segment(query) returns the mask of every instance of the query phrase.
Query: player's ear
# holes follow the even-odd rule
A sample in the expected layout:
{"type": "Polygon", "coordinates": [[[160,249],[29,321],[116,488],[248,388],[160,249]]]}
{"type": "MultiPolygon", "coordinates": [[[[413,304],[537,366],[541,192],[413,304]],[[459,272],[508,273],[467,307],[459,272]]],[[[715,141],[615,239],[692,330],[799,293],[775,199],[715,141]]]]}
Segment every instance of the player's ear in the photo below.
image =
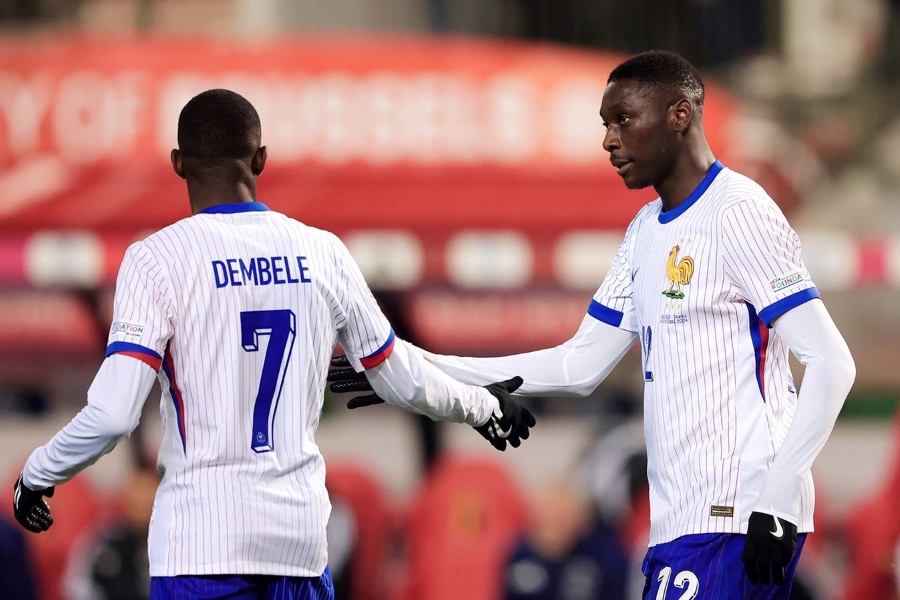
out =
{"type": "Polygon", "coordinates": [[[671,123],[675,131],[679,133],[684,133],[688,128],[693,117],[693,104],[687,99],[683,98],[670,107],[670,117],[671,123]]]}
{"type": "Polygon", "coordinates": [[[171,152],[170,156],[173,168],[176,174],[183,179],[185,178],[185,174],[182,162],[182,158],[179,150],[174,148],[171,152]]]}
{"type": "Polygon", "coordinates": [[[267,146],[261,146],[256,152],[251,159],[251,170],[254,176],[259,176],[264,170],[267,158],[267,146]]]}

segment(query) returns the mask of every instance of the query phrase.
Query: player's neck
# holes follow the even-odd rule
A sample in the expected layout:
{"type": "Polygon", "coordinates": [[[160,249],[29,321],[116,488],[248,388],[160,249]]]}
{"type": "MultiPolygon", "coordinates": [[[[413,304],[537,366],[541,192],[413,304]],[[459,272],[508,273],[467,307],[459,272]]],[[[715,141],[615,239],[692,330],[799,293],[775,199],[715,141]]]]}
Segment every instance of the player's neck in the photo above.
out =
{"type": "Polygon", "coordinates": [[[704,144],[701,148],[694,151],[684,152],[681,159],[675,164],[667,177],[654,186],[662,201],[664,211],[672,210],[684,202],[703,180],[716,159],[708,145],[704,144]]]}
{"type": "Polygon", "coordinates": [[[188,180],[188,191],[192,214],[196,214],[210,207],[219,205],[251,202],[256,200],[256,188],[255,181],[251,182],[244,181],[240,182],[222,182],[213,181],[193,182],[188,180]]]}

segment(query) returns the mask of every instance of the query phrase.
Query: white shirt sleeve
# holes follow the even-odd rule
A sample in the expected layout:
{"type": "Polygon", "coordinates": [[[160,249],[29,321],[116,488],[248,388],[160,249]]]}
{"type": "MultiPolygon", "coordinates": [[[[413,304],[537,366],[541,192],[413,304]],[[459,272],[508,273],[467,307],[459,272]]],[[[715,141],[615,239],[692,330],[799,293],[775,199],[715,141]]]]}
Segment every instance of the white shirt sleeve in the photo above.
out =
{"type": "Polygon", "coordinates": [[[855,379],[855,363],[844,340],[822,302],[816,299],[793,308],[775,320],[772,326],[806,368],[798,396],[796,410],[782,446],[778,451],[770,468],[754,510],[777,516],[798,525],[800,512],[800,485],[826,441],[855,379]]]}
{"type": "Polygon", "coordinates": [[[783,214],[771,199],[757,199],[738,202],[724,214],[723,243],[723,258],[726,274],[743,300],[749,303],[767,327],[778,317],[795,307],[820,296],[802,260],[799,236],[790,226],[783,214]]]}
{"type": "Polygon", "coordinates": [[[375,367],[389,357],[393,350],[395,336],[389,322],[380,309],[357,264],[344,244],[335,235],[334,240],[334,257],[339,278],[332,292],[334,300],[332,309],[339,341],[352,365],[357,372],[375,367]]]}
{"type": "Polygon", "coordinates": [[[479,385],[485,385],[519,375],[525,380],[515,395],[538,396],[584,397],[592,393],[633,345],[637,338],[637,334],[609,324],[590,315],[586,315],[574,337],[557,347],[521,354],[503,357],[479,358],[437,355],[417,348],[428,361],[456,380],[479,385]]]}
{"type": "Polygon", "coordinates": [[[45,445],[38,448],[32,453],[25,465],[23,481],[29,488],[38,490],[64,483],[114,448],[121,439],[129,435],[137,425],[143,405],[156,377],[157,372],[142,360],[115,354],[105,359],[88,391],[87,404],[74,418],[45,445]]]}
{"type": "Polygon", "coordinates": [[[632,269],[629,258],[639,215],[629,225],[612,265],[600,287],[595,294],[588,309],[588,314],[600,321],[630,332],[637,332],[638,328],[633,297],[633,280],[635,273],[632,269]]]}
{"type": "Polygon", "coordinates": [[[154,256],[140,241],[128,248],[121,264],[117,280],[113,314],[113,321],[109,334],[106,355],[124,354],[145,362],[155,371],[159,371],[169,341],[174,332],[174,303],[168,277],[154,256]]]}
{"type": "Polygon", "coordinates": [[[629,257],[637,217],[628,227],[611,268],[589,306],[587,313],[574,337],[558,347],[504,357],[479,358],[438,355],[417,348],[427,360],[455,379],[463,382],[484,385],[508,379],[517,375],[523,377],[524,383],[515,393],[522,396],[537,396],[586,397],[594,391],[637,340],[637,323],[633,299],[632,274],[629,257]]]}
{"type": "Polygon", "coordinates": [[[499,401],[483,387],[463,384],[451,378],[426,361],[418,351],[402,340],[397,340],[390,357],[365,373],[374,391],[385,401],[431,418],[478,426],[486,423],[494,411],[499,411],[499,401]]]}

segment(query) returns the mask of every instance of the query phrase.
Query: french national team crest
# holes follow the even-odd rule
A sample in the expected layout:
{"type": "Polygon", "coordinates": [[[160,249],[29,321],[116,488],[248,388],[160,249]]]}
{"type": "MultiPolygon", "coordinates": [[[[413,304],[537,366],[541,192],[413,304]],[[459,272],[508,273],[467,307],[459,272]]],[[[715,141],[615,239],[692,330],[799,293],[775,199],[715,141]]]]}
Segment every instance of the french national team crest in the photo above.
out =
{"type": "Polygon", "coordinates": [[[689,256],[685,256],[678,260],[678,253],[680,250],[680,245],[675,245],[670,252],[666,265],[666,274],[671,284],[670,288],[662,292],[663,295],[672,299],[683,299],[685,295],[682,290],[683,286],[688,285],[694,272],[694,260],[689,256]]]}

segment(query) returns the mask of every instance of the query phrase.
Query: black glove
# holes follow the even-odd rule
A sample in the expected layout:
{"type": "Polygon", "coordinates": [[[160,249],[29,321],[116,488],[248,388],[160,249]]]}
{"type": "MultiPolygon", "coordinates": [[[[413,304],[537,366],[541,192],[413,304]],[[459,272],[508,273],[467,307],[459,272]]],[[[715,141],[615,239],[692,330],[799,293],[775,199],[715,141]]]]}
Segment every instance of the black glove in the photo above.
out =
{"type": "Polygon", "coordinates": [[[23,484],[23,478],[21,474],[14,487],[13,509],[16,520],[26,529],[37,534],[47,530],[54,523],[50,513],[50,507],[42,497],[53,497],[55,487],[51,487],[38,491],[33,490],[23,484]]]}
{"type": "Polygon", "coordinates": [[[484,425],[474,428],[498,450],[505,451],[508,442],[512,447],[519,447],[522,440],[529,438],[529,429],[536,424],[535,418],[530,411],[512,398],[510,394],[522,385],[523,379],[517,376],[505,381],[497,382],[484,387],[499,400],[499,416],[495,411],[484,425]]]}
{"type": "Polygon", "coordinates": [[[784,569],[790,564],[797,547],[797,526],[783,519],[762,512],[754,512],[750,515],[747,535],[741,559],[745,566],[748,578],[754,584],[783,583],[785,578],[784,569]]]}
{"type": "MultiPolygon", "coordinates": [[[[327,376],[327,381],[332,383],[329,388],[333,393],[373,392],[373,389],[368,381],[364,372],[358,373],[352,368],[346,356],[342,355],[331,359],[331,368],[327,376]]],[[[348,401],[347,407],[351,409],[383,403],[382,399],[374,393],[370,395],[354,397],[348,401]]]]}
{"type": "MultiPolygon", "coordinates": [[[[535,420],[532,414],[524,407],[511,398],[510,394],[522,384],[522,377],[515,377],[509,380],[491,384],[484,387],[498,399],[501,416],[493,415],[484,425],[474,428],[498,450],[505,451],[507,444],[518,447],[522,440],[529,438],[529,429],[535,425],[535,420]]],[[[333,393],[369,392],[373,390],[364,373],[357,373],[350,365],[346,356],[338,356],[331,360],[331,367],[326,380],[332,383],[329,388],[333,393]]],[[[347,407],[351,409],[383,403],[383,399],[374,393],[369,395],[355,397],[348,401],[347,407]]]]}

